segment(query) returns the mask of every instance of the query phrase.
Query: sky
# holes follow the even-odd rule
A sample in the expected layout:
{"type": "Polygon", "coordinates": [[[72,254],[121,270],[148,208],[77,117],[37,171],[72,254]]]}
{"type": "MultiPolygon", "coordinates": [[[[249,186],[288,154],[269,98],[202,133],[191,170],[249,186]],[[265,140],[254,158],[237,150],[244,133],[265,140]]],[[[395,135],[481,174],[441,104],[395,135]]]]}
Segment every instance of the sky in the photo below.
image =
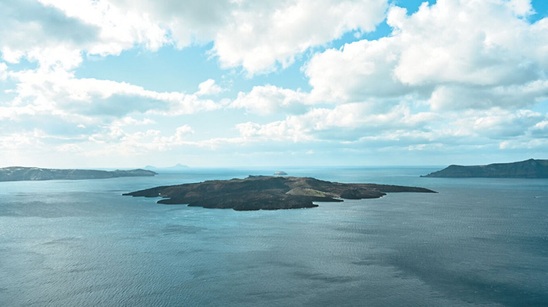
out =
{"type": "Polygon", "coordinates": [[[362,166],[479,164],[548,158],[548,0],[505,0],[260,0],[0,0],[0,167],[16,165],[63,168],[130,168],[151,165],[163,167],[181,164],[193,167],[298,166],[362,166]]]}

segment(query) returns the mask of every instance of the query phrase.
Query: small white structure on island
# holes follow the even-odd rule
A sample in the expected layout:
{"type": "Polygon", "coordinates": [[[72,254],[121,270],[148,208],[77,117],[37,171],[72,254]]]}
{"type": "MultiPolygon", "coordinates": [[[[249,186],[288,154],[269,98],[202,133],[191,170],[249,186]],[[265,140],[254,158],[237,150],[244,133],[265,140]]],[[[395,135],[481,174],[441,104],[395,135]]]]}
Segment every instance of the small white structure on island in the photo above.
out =
{"type": "Polygon", "coordinates": [[[282,171],[277,171],[273,174],[276,176],[284,176],[288,175],[286,172],[282,171]]]}

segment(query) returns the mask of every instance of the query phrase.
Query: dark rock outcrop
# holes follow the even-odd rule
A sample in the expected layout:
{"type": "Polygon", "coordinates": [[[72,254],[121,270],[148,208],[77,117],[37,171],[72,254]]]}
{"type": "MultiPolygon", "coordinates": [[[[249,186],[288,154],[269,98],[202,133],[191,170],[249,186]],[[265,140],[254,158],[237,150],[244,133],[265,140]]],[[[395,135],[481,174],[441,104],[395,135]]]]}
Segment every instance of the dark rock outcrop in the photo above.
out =
{"type": "Polygon", "coordinates": [[[206,208],[230,208],[236,210],[265,210],[307,208],[318,207],[314,202],[341,202],[343,198],[350,199],[378,198],[383,196],[388,192],[419,192],[436,193],[425,188],[370,184],[348,184],[325,181],[307,177],[254,176],[250,176],[244,179],[214,180],[197,183],[158,187],[124,194],[129,196],[140,197],[163,197],[157,203],[164,204],[186,204],[190,206],[198,206],[206,208]]]}
{"type": "Polygon", "coordinates": [[[548,178],[548,160],[542,160],[528,159],[530,160],[510,163],[498,163],[486,165],[466,166],[456,165],[452,165],[442,170],[431,173],[423,177],[442,177],[465,178],[477,177],[500,178],[548,178]]]}
{"type": "Polygon", "coordinates": [[[152,176],[156,175],[157,173],[147,170],[140,169],[130,170],[117,170],[113,171],[95,170],[71,169],[51,169],[31,167],[8,167],[4,168],[0,168],[0,181],[21,181],[44,180],[70,180],[93,179],[101,179],[121,177],[129,177],[152,176]]]}

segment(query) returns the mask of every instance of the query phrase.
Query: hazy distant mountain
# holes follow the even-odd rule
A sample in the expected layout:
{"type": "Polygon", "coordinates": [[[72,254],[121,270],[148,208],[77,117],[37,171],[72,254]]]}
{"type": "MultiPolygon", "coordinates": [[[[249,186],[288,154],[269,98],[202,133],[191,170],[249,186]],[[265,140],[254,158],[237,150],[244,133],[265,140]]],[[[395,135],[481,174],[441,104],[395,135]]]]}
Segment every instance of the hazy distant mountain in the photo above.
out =
{"type": "Polygon", "coordinates": [[[148,165],[144,168],[147,170],[158,171],[170,172],[181,171],[189,169],[189,166],[181,164],[176,164],[176,165],[168,167],[159,167],[148,165]]]}
{"type": "Polygon", "coordinates": [[[7,167],[5,168],[0,168],[0,181],[16,181],[39,180],[69,180],[92,179],[101,179],[121,177],[129,177],[152,176],[158,174],[149,170],[140,169],[128,170],[117,170],[113,171],[95,170],[73,169],[51,169],[32,167],[7,167]]]}
{"type": "Polygon", "coordinates": [[[548,160],[542,160],[528,159],[530,160],[508,163],[498,163],[486,165],[465,166],[457,165],[452,165],[442,170],[431,173],[423,177],[457,177],[461,178],[474,177],[509,178],[548,178],[548,160]]]}

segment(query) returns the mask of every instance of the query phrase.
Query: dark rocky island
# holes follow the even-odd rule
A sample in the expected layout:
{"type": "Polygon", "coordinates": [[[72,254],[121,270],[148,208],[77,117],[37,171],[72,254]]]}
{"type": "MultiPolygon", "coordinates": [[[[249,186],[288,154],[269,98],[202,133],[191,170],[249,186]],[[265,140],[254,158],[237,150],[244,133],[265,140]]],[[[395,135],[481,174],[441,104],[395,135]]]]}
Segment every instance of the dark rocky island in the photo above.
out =
{"type": "Polygon", "coordinates": [[[197,206],[207,208],[230,208],[236,210],[267,210],[305,208],[318,207],[312,202],[340,202],[344,199],[355,199],[378,198],[392,192],[413,192],[436,193],[426,188],[371,184],[354,184],[330,182],[307,177],[255,176],[250,176],[244,179],[216,180],[194,183],[169,186],[162,186],[124,194],[129,196],[140,197],[163,197],[157,203],[164,204],[186,204],[190,206],[197,206]]]}
{"type": "Polygon", "coordinates": [[[7,167],[5,168],[0,168],[0,181],[21,181],[44,180],[71,180],[94,179],[101,179],[121,177],[130,177],[153,176],[158,174],[152,171],[140,169],[130,170],[117,170],[113,171],[95,170],[71,169],[51,169],[31,167],[7,167]]]}
{"type": "Polygon", "coordinates": [[[439,177],[462,178],[482,177],[493,178],[548,178],[548,160],[542,160],[528,159],[530,160],[510,163],[498,163],[486,165],[465,166],[457,165],[452,165],[442,170],[431,173],[422,177],[439,177]]]}

